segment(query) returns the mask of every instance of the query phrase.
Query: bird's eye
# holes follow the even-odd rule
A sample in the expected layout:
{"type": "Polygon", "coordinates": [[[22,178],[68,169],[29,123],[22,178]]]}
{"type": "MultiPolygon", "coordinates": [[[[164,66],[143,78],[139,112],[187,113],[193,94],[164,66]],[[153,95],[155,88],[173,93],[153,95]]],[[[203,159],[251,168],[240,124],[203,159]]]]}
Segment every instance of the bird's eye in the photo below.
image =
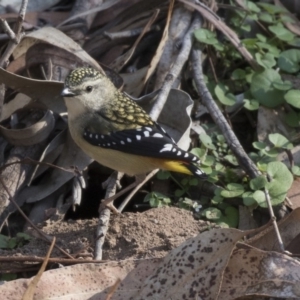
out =
{"type": "Polygon", "coordinates": [[[86,90],[88,93],[92,91],[93,89],[93,87],[92,86],[88,86],[87,85],[86,90]]]}

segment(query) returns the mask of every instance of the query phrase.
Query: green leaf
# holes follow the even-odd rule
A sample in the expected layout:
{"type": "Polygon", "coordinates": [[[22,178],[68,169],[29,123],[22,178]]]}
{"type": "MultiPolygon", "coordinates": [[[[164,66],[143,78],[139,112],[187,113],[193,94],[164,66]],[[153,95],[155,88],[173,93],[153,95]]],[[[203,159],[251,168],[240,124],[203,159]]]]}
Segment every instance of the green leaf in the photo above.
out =
{"type": "Polygon", "coordinates": [[[250,180],[250,188],[255,191],[260,189],[265,188],[268,182],[266,178],[264,177],[266,176],[261,175],[255,178],[250,180]]]}
{"type": "Polygon", "coordinates": [[[209,155],[207,155],[204,161],[200,162],[203,163],[201,164],[205,166],[209,166],[209,167],[213,165],[214,165],[215,161],[215,158],[213,156],[209,155]]]}
{"type": "Polygon", "coordinates": [[[228,226],[232,228],[236,228],[238,226],[239,218],[239,214],[238,210],[234,207],[233,206],[229,206],[225,209],[224,214],[226,215],[222,215],[216,223],[218,224],[220,223],[224,223],[228,225],[228,226]]]}
{"type": "Polygon", "coordinates": [[[8,248],[8,242],[9,238],[7,236],[0,234],[0,249],[3,249],[8,248]]]}
{"type": "Polygon", "coordinates": [[[236,103],[236,99],[234,95],[230,93],[228,93],[228,87],[221,83],[218,83],[215,88],[214,91],[218,99],[221,103],[225,105],[230,106],[234,105],[236,103]]]}
{"type": "Polygon", "coordinates": [[[289,141],[289,140],[282,135],[278,133],[273,133],[275,134],[269,134],[268,137],[270,141],[274,146],[278,148],[291,149],[293,148],[293,146],[289,141]]]}
{"type": "Polygon", "coordinates": [[[282,7],[268,3],[258,2],[257,5],[265,10],[270,14],[272,15],[280,13],[286,12],[286,9],[282,7]]]}
{"type": "Polygon", "coordinates": [[[259,103],[258,101],[253,99],[254,100],[249,100],[245,99],[243,100],[244,104],[244,107],[249,110],[254,111],[252,110],[257,110],[259,107],[259,103]]]}
{"type": "Polygon", "coordinates": [[[274,83],[282,82],[280,75],[272,69],[268,69],[260,73],[256,73],[253,77],[250,87],[251,92],[254,98],[256,99],[263,105],[270,108],[273,108],[283,103],[284,103],[284,93],[274,87],[274,83]]]}
{"type": "Polygon", "coordinates": [[[215,205],[223,202],[224,198],[220,196],[214,196],[211,200],[212,204],[216,204],[215,205]]]}
{"type": "Polygon", "coordinates": [[[273,85],[276,89],[284,91],[288,90],[292,88],[292,83],[290,81],[286,80],[287,81],[275,82],[274,81],[273,85]]]}
{"type": "Polygon", "coordinates": [[[183,196],[186,192],[185,190],[177,189],[174,194],[175,194],[175,197],[179,197],[183,196]]]}
{"type": "Polygon", "coordinates": [[[201,29],[196,30],[194,33],[195,37],[198,41],[206,44],[213,45],[219,43],[216,37],[216,33],[206,29],[201,28],[201,29]]]}
{"type": "Polygon", "coordinates": [[[299,48],[300,46],[300,38],[298,37],[295,38],[287,43],[287,44],[296,48],[299,48]]]}
{"type": "Polygon", "coordinates": [[[17,242],[17,238],[15,237],[13,238],[11,238],[9,239],[7,244],[7,248],[12,249],[16,248],[18,244],[17,242]]]}
{"type": "Polygon", "coordinates": [[[262,13],[260,14],[259,15],[259,20],[264,22],[267,23],[272,23],[274,22],[274,18],[272,17],[273,16],[267,13],[262,13]]]}
{"type": "Polygon", "coordinates": [[[277,24],[272,26],[270,26],[268,27],[271,32],[279,39],[286,42],[291,41],[295,38],[295,36],[292,32],[287,29],[280,23],[277,24]]]}
{"type": "Polygon", "coordinates": [[[159,171],[156,176],[157,176],[157,178],[161,180],[165,180],[170,178],[170,172],[168,171],[163,170],[159,170],[159,171]]]}
{"type": "Polygon", "coordinates": [[[258,13],[261,11],[260,9],[254,2],[250,1],[245,1],[247,2],[244,2],[249,10],[253,12],[258,13]]]}
{"type": "Polygon", "coordinates": [[[275,60],[274,55],[270,54],[271,53],[262,54],[258,52],[258,53],[255,54],[255,57],[259,65],[266,69],[269,69],[276,65],[276,61],[275,60]]]}
{"type": "Polygon", "coordinates": [[[244,187],[242,185],[234,183],[233,183],[226,185],[226,191],[224,188],[221,192],[221,196],[225,198],[230,198],[237,197],[243,194],[244,192],[244,187]]]}
{"type": "Polygon", "coordinates": [[[171,203],[171,199],[168,197],[167,197],[161,193],[157,192],[152,192],[148,194],[147,194],[144,199],[144,202],[149,202],[150,206],[153,207],[159,207],[166,206],[171,203]]]}
{"type": "Polygon", "coordinates": [[[300,167],[299,166],[295,166],[295,164],[292,168],[292,170],[291,170],[294,175],[296,176],[300,176],[300,167]]]}
{"type": "Polygon", "coordinates": [[[207,219],[212,220],[216,220],[221,219],[219,218],[223,215],[222,214],[220,210],[216,208],[211,207],[206,209],[202,212],[202,215],[206,217],[207,219]]]}
{"type": "Polygon", "coordinates": [[[269,53],[273,55],[274,57],[278,57],[279,56],[281,52],[279,48],[274,45],[270,44],[267,42],[257,42],[256,45],[258,47],[261,49],[263,49],[269,51],[269,53]]]}
{"type": "Polygon", "coordinates": [[[239,164],[235,156],[233,155],[226,155],[225,157],[224,155],[224,160],[225,160],[235,166],[238,166],[239,164]]]}
{"type": "Polygon", "coordinates": [[[199,183],[198,179],[191,176],[190,178],[189,176],[189,185],[192,186],[197,186],[199,183]]]}
{"type": "Polygon", "coordinates": [[[206,148],[210,149],[215,150],[215,146],[213,145],[211,137],[209,136],[205,133],[201,133],[199,136],[199,138],[201,142],[206,148]]]}
{"type": "MultiPolygon", "coordinates": [[[[293,177],[291,173],[286,166],[286,165],[281,162],[275,161],[277,162],[272,162],[268,163],[267,169],[267,173],[271,179],[270,180],[267,185],[267,188],[269,192],[271,199],[272,206],[273,205],[277,205],[283,202],[286,196],[287,191],[289,190],[291,186],[293,181],[293,177]]],[[[263,207],[267,207],[266,203],[259,203],[259,205],[263,207]]]]}
{"type": "Polygon", "coordinates": [[[257,203],[253,196],[253,192],[248,191],[246,192],[242,195],[243,200],[243,204],[246,206],[251,206],[257,204],[257,203]]]}
{"type": "Polygon", "coordinates": [[[207,150],[205,149],[199,148],[195,147],[197,148],[193,148],[190,152],[195,155],[201,159],[203,159],[205,157],[207,150]]]}
{"type": "Polygon", "coordinates": [[[287,124],[288,126],[293,127],[299,127],[300,123],[300,114],[292,110],[290,111],[286,114],[284,116],[284,120],[287,124]]]}
{"type": "Polygon", "coordinates": [[[267,146],[267,144],[263,142],[253,142],[252,144],[255,149],[262,150],[266,148],[267,146]]]}
{"type": "Polygon", "coordinates": [[[284,97],[287,102],[288,103],[294,107],[299,109],[300,107],[300,91],[292,89],[287,92],[284,97]]]}
{"type": "Polygon", "coordinates": [[[245,78],[246,74],[246,72],[242,69],[236,69],[232,72],[231,77],[231,79],[234,80],[240,80],[245,78]]]}
{"type": "Polygon", "coordinates": [[[266,194],[262,191],[258,190],[253,193],[253,197],[255,200],[259,205],[259,206],[263,207],[267,207],[265,195],[266,194]]]}
{"type": "Polygon", "coordinates": [[[300,69],[300,64],[299,66],[300,60],[300,50],[296,49],[288,49],[290,50],[283,51],[279,56],[278,61],[278,65],[280,69],[286,72],[291,73],[295,73],[299,71],[300,69]]]}

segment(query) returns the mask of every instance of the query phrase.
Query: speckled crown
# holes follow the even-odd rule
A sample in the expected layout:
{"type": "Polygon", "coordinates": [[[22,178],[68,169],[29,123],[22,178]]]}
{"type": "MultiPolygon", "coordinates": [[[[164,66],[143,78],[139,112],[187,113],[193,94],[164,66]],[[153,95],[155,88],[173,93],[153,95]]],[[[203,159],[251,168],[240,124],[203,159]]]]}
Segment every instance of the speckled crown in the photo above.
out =
{"type": "Polygon", "coordinates": [[[84,80],[86,78],[92,78],[96,79],[101,77],[101,74],[96,70],[92,68],[78,68],[74,70],[70,72],[70,73],[66,78],[65,82],[66,86],[75,86],[81,84],[84,80]]]}

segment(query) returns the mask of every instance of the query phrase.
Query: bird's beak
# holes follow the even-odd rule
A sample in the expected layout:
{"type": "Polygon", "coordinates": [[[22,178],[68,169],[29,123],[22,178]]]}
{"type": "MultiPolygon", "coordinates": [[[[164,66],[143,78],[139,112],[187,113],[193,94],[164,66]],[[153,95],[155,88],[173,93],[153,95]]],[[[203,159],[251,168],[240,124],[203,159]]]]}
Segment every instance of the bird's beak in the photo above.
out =
{"type": "Polygon", "coordinates": [[[66,87],[66,88],[63,89],[61,93],[61,96],[64,97],[71,97],[75,96],[75,93],[70,90],[70,89],[66,87]]]}

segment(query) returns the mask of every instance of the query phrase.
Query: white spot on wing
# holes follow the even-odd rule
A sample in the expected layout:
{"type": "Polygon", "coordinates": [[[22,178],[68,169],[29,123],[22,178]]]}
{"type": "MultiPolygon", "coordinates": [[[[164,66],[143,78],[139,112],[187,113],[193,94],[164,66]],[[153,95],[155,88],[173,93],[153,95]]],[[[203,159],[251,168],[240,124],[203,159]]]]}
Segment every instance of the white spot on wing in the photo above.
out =
{"type": "Polygon", "coordinates": [[[150,132],[152,131],[152,128],[150,127],[146,127],[144,128],[150,132]]]}
{"type": "Polygon", "coordinates": [[[127,142],[131,143],[133,141],[129,138],[127,138],[127,142]]]}
{"type": "Polygon", "coordinates": [[[124,141],[120,141],[120,142],[123,146],[125,143],[124,141]]]}
{"type": "Polygon", "coordinates": [[[91,138],[93,138],[93,134],[92,133],[88,136],[91,138]]]}
{"type": "Polygon", "coordinates": [[[140,135],[136,135],[136,139],[139,140],[141,140],[141,136],[140,135]]]}
{"type": "Polygon", "coordinates": [[[145,131],[143,132],[145,137],[149,137],[150,136],[150,132],[149,131],[145,131]]]}
{"type": "Polygon", "coordinates": [[[84,136],[88,135],[87,134],[87,132],[84,132],[84,136]]]}
{"type": "Polygon", "coordinates": [[[160,150],[160,154],[162,152],[172,151],[171,150],[173,146],[172,144],[165,144],[163,149],[160,150]]]}
{"type": "Polygon", "coordinates": [[[197,159],[197,157],[195,155],[192,159],[192,161],[198,160],[197,159]]]}
{"type": "Polygon", "coordinates": [[[185,153],[184,157],[188,157],[190,155],[187,153],[185,153]]]}
{"type": "Polygon", "coordinates": [[[110,147],[110,143],[107,143],[107,146],[110,147]]]}
{"type": "Polygon", "coordinates": [[[163,138],[163,135],[159,133],[156,133],[152,136],[158,138],[163,138]]]}
{"type": "Polygon", "coordinates": [[[181,155],[181,151],[178,151],[177,154],[177,156],[180,156],[181,155]]]}
{"type": "Polygon", "coordinates": [[[176,152],[176,148],[174,148],[173,147],[172,152],[176,152]]]}
{"type": "Polygon", "coordinates": [[[104,137],[104,135],[101,135],[102,140],[104,137]]]}

